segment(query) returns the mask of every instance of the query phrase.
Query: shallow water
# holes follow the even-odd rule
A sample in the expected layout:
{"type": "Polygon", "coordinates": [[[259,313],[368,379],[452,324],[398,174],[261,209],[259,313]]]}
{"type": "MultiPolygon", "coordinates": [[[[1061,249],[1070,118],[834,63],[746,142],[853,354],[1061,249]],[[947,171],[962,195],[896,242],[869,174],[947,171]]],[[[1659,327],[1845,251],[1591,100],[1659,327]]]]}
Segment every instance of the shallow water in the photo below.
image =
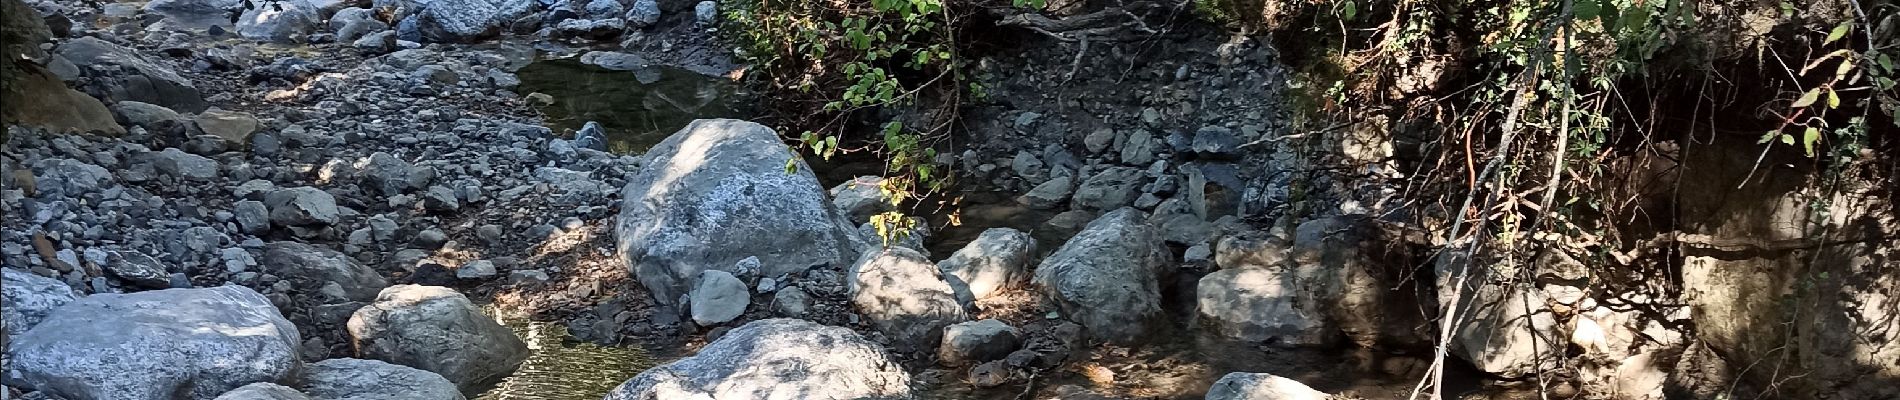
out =
{"type": "Polygon", "coordinates": [[[494,387],[472,398],[476,400],[599,400],[618,385],[641,372],[658,364],[658,360],[636,347],[602,346],[572,338],[561,323],[531,321],[503,316],[497,319],[517,333],[528,345],[532,354],[513,375],[494,387]]]}
{"type": "Polygon", "coordinates": [[[741,118],[750,116],[750,106],[742,86],[725,78],[706,75],[677,67],[656,65],[629,71],[617,71],[583,63],[577,58],[538,59],[518,71],[520,93],[545,93],[554,99],[553,104],[539,107],[551,129],[566,135],[579,130],[588,121],[598,122],[607,131],[609,151],[625,154],[642,152],[697,118],[741,118]]]}

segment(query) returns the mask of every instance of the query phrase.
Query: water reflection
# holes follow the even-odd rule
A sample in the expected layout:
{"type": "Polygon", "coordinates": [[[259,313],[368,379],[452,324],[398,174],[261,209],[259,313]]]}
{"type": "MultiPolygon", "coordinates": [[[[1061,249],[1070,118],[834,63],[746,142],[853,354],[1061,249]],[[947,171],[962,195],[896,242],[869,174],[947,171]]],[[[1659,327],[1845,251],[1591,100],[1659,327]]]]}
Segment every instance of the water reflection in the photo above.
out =
{"type": "Polygon", "coordinates": [[[744,118],[750,116],[749,106],[742,99],[748,98],[739,85],[724,78],[700,74],[683,68],[655,65],[617,71],[583,63],[577,58],[537,60],[518,71],[521,93],[543,93],[552,97],[554,103],[540,107],[548,126],[558,132],[578,131],[586,121],[597,121],[608,131],[608,150],[617,153],[636,153],[644,151],[695,119],[710,118],[744,118]]]}
{"type": "Polygon", "coordinates": [[[503,316],[497,319],[517,333],[528,345],[532,354],[515,373],[494,388],[474,397],[475,400],[597,400],[626,380],[659,363],[640,348],[601,346],[576,339],[567,334],[565,327],[558,323],[531,321],[503,316]]]}

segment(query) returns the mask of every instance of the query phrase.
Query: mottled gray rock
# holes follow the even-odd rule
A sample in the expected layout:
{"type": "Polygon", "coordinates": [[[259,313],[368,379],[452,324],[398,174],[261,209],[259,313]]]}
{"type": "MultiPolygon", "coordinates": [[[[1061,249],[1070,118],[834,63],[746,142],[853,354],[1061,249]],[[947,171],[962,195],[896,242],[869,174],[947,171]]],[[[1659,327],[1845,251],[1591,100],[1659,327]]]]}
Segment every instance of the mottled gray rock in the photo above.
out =
{"type": "Polygon", "coordinates": [[[318,288],[333,284],[340,288],[344,298],[334,300],[367,302],[374,300],[381,291],[389,286],[389,282],[373,269],[358,263],[355,259],[333,250],[297,242],[281,241],[264,244],[259,262],[262,272],[271,274],[290,282],[295,287],[314,293],[318,288]]]}
{"type": "Polygon", "coordinates": [[[729,269],[743,258],[758,257],[764,275],[778,276],[820,265],[841,265],[852,260],[857,246],[853,226],[832,207],[811,171],[768,127],[740,120],[698,120],[650,149],[645,163],[630,177],[622,193],[623,202],[615,230],[618,250],[632,272],[660,304],[672,304],[685,292],[690,279],[706,269],[729,269]],[[795,173],[787,173],[788,159],[796,168],[795,173]]]}
{"type": "Polygon", "coordinates": [[[487,260],[477,260],[464,264],[456,269],[455,274],[458,279],[464,279],[479,280],[491,278],[498,275],[498,271],[493,261],[487,260]]]}
{"type": "Polygon", "coordinates": [[[333,196],[321,190],[308,186],[275,190],[268,195],[264,202],[270,210],[270,220],[277,225],[288,226],[327,226],[337,223],[341,215],[333,196]]]}
{"type": "Polygon", "coordinates": [[[533,0],[488,0],[432,1],[398,0],[409,5],[408,9],[414,9],[415,29],[420,39],[435,42],[467,42],[498,34],[504,26],[540,8],[540,2],[533,0]]]}
{"type": "Polygon", "coordinates": [[[849,293],[855,309],[880,331],[892,338],[898,348],[910,350],[935,349],[943,327],[967,320],[968,316],[965,306],[939,269],[921,254],[906,248],[894,247],[876,252],[868,252],[846,272],[849,293]]]}
{"type": "Polygon", "coordinates": [[[1042,182],[1023,195],[1020,203],[1035,209],[1053,209],[1069,202],[1071,194],[1074,190],[1074,177],[1064,175],[1042,182]]]}
{"type": "Polygon", "coordinates": [[[316,29],[320,18],[318,8],[307,0],[265,0],[257,2],[257,7],[248,9],[240,16],[235,25],[236,29],[240,36],[252,40],[283,43],[299,42],[316,29]]]}
{"type": "Polygon", "coordinates": [[[446,186],[432,186],[422,193],[422,202],[425,210],[435,212],[452,212],[460,210],[462,205],[460,199],[453,190],[447,187],[446,186]]]}
{"type": "Polygon", "coordinates": [[[788,317],[802,317],[808,312],[811,305],[809,295],[800,287],[789,287],[777,291],[773,298],[773,307],[778,315],[788,317]]]}
{"type": "Polygon", "coordinates": [[[937,351],[939,361],[945,365],[954,366],[1002,359],[1022,345],[1022,332],[1002,321],[993,319],[986,319],[955,324],[945,328],[942,342],[937,351]]]}
{"type": "Polygon", "coordinates": [[[1155,152],[1162,143],[1146,131],[1138,131],[1129,135],[1122,145],[1120,152],[1120,160],[1126,165],[1145,165],[1155,160],[1155,152]]]}
{"type": "Polygon", "coordinates": [[[436,174],[433,169],[415,166],[386,152],[377,152],[370,155],[367,160],[357,172],[358,179],[363,185],[376,190],[387,197],[411,191],[425,189],[434,179],[436,174]]]}
{"type": "Polygon", "coordinates": [[[626,13],[625,18],[630,26],[636,28],[644,28],[652,26],[658,22],[661,16],[661,10],[656,0],[634,0],[626,13]]]}
{"type": "Polygon", "coordinates": [[[198,128],[206,134],[215,136],[224,140],[229,144],[236,146],[241,146],[250,142],[250,136],[260,128],[260,122],[255,117],[248,113],[211,109],[194,116],[193,121],[198,128]]]}
{"type": "Polygon", "coordinates": [[[1034,282],[1065,317],[1084,326],[1092,336],[1116,343],[1133,342],[1153,332],[1163,320],[1159,282],[1168,260],[1164,244],[1146,223],[1144,213],[1131,208],[1122,208],[1099,217],[1042,262],[1035,272],[1034,282]]]}
{"type": "Polygon", "coordinates": [[[803,320],[769,319],[752,322],[733,330],[709,344],[698,354],[648,370],[627,381],[608,394],[604,400],[653,400],[707,398],[720,399],[847,399],[888,400],[912,398],[909,376],[880,346],[845,328],[825,326],[803,320]]]}
{"type": "Polygon", "coordinates": [[[324,400],[462,400],[466,399],[455,384],[442,376],[432,372],[375,360],[341,358],[325,360],[310,364],[303,387],[314,398],[324,400]]]}
{"type": "Polygon", "coordinates": [[[55,310],[33,329],[13,339],[11,346],[10,383],[73,399],[209,399],[249,383],[291,380],[301,368],[298,330],[278,312],[264,296],[238,285],[203,289],[171,289],[124,294],[97,294],[80,299],[55,310]]]}
{"type": "Polygon", "coordinates": [[[115,251],[109,253],[108,262],[104,264],[104,268],[113,275],[127,282],[146,288],[166,288],[170,286],[170,274],[164,264],[151,256],[141,253],[129,251],[115,251]]]}
{"type": "Polygon", "coordinates": [[[1106,211],[1129,205],[1139,196],[1143,181],[1143,172],[1139,169],[1128,167],[1110,167],[1099,172],[1083,181],[1075,190],[1072,201],[1072,206],[1078,209],[1092,211],[1106,211]]]}
{"type": "Polygon", "coordinates": [[[141,127],[153,132],[163,132],[176,128],[183,127],[186,119],[174,110],[159,105],[137,101],[123,100],[110,106],[117,120],[124,125],[141,127]]]}
{"type": "Polygon", "coordinates": [[[943,273],[957,278],[966,285],[974,298],[981,299],[1004,290],[1025,286],[1030,278],[1029,265],[1035,254],[1035,242],[1028,234],[1011,228],[992,228],[984,231],[974,240],[937,265],[943,273]]]}
{"type": "Polygon", "coordinates": [[[1224,127],[1216,126],[1208,126],[1197,130],[1193,137],[1191,148],[1195,152],[1214,155],[1229,155],[1237,151],[1241,144],[1233,131],[1224,127]]]}
{"type": "Polygon", "coordinates": [[[464,390],[493,383],[513,372],[529,355],[527,347],[513,332],[482,313],[463,295],[447,288],[431,286],[397,285],[383,290],[371,304],[356,311],[347,324],[359,356],[417,368],[440,374],[464,390]]]}
{"type": "Polygon", "coordinates": [[[262,202],[251,200],[246,200],[235,203],[233,209],[234,219],[243,233],[254,235],[260,235],[269,231],[271,224],[269,217],[269,210],[262,202]]]}
{"type": "Polygon", "coordinates": [[[581,10],[583,16],[590,19],[601,19],[619,17],[625,10],[625,6],[618,0],[581,0],[584,4],[581,10]]]}
{"type": "Polygon", "coordinates": [[[159,105],[178,111],[192,113],[202,111],[208,107],[202,96],[191,82],[164,65],[147,59],[134,50],[88,36],[64,42],[58,49],[58,54],[80,68],[82,74],[92,79],[100,86],[94,94],[112,102],[127,100],[139,101],[159,105]]]}
{"type": "Polygon", "coordinates": [[[1202,277],[1197,286],[1197,309],[1202,322],[1211,326],[1214,331],[1226,337],[1251,342],[1274,340],[1291,345],[1320,345],[1326,343],[1339,332],[1327,322],[1321,305],[1311,303],[1324,298],[1322,293],[1316,293],[1317,286],[1311,283],[1321,273],[1316,266],[1288,266],[1250,266],[1223,269],[1202,277]]]}
{"type": "Polygon", "coordinates": [[[77,299],[78,295],[71,287],[57,279],[41,276],[29,271],[11,268],[0,269],[0,299],[4,299],[5,307],[0,307],[0,324],[4,325],[4,333],[9,337],[18,337],[37,324],[55,309],[77,299]]]}
{"type": "Polygon", "coordinates": [[[744,283],[729,272],[718,270],[706,270],[701,273],[693,289],[689,294],[690,310],[694,322],[702,326],[711,326],[731,321],[744,313],[750,302],[750,294],[744,283]]]}
{"type": "Polygon", "coordinates": [[[40,196],[51,198],[78,196],[99,191],[111,186],[113,182],[113,175],[103,167],[71,159],[45,159],[37,163],[34,168],[36,190],[40,196]]]}
{"type": "Polygon", "coordinates": [[[695,20],[699,25],[706,26],[710,26],[717,22],[718,14],[717,3],[711,0],[699,1],[695,6],[695,20]]]}
{"type": "Polygon", "coordinates": [[[1265,373],[1232,372],[1224,376],[1210,387],[1205,397],[1206,400],[1327,400],[1332,396],[1311,388],[1295,380],[1265,373]]]}
{"type": "Polygon", "coordinates": [[[850,219],[853,223],[862,224],[870,221],[871,217],[895,209],[881,188],[883,178],[874,176],[861,176],[833,187],[828,191],[833,198],[833,204],[850,219]]]}
{"type": "Polygon", "coordinates": [[[187,153],[177,148],[168,148],[161,151],[147,154],[154,166],[159,172],[185,180],[204,182],[216,180],[219,176],[220,166],[216,161],[194,154],[187,153]]]}
{"type": "Polygon", "coordinates": [[[313,400],[308,396],[292,388],[269,382],[259,382],[242,386],[218,396],[213,400],[313,400]]]}

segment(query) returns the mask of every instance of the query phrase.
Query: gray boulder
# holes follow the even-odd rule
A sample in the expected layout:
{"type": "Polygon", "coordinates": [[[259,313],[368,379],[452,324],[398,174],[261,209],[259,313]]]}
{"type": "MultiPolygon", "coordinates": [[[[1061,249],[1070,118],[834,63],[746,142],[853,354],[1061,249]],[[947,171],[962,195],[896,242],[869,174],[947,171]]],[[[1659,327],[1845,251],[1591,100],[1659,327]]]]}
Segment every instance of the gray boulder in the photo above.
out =
{"type": "Polygon", "coordinates": [[[1132,208],[1121,208],[1097,218],[1042,262],[1037,269],[1033,281],[1047,298],[1053,302],[1065,317],[1083,326],[1095,337],[1117,343],[1133,342],[1151,333],[1163,321],[1159,282],[1168,260],[1163,242],[1147,223],[1145,214],[1132,208]]]}
{"type": "Polygon", "coordinates": [[[1253,266],[1223,269],[1206,275],[1199,281],[1196,292],[1198,313],[1202,321],[1224,337],[1253,342],[1273,340],[1292,345],[1318,345],[1326,343],[1339,332],[1327,322],[1322,305],[1313,302],[1326,297],[1316,292],[1311,280],[1317,279],[1320,272],[1317,266],[1280,265],[1271,267],[1253,266]]]}
{"type": "Polygon", "coordinates": [[[1143,172],[1139,169],[1128,167],[1109,167],[1083,181],[1073,192],[1072,207],[1089,211],[1106,211],[1129,205],[1141,194],[1140,190],[1143,185],[1143,172]]]}
{"type": "Polygon", "coordinates": [[[31,330],[15,338],[8,351],[11,360],[8,384],[33,388],[59,397],[77,399],[210,399],[249,383],[293,380],[303,365],[298,353],[300,340],[298,329],[282,317],[265,297],[240,285],[200,289],[172,289],[123,294],[94,294],[58,308],[31,330]]]}
{"type": "Polygon", "coordinates": [[[333,284],[340,288],[344,298],[338,299],[323,299],[330,301],[351,301],[366,302],[374,300],[381,291],[389,286],[389,282],[374,270],[337,251],[297,242],[282,241],[265,244],[258,262],[262,272],[274,275],[291,283],[293,288],[299,288],[314,295],[320,288],[333,284]]]}
{"type": "Polygon", "coordinates": [[[111,105],[110,108],[118,122],[125,125],[141,127],[154,132],[165,132],[176,127],[183,127],[186,119],[174,110],[155,104],[129,100],[124,100],[111,105]]]}
{"type": "Polygon", "coordinates": [[[855,309],[880,331],[891,337],[900,350],[935,349],[944,327],[967,320],[968,314],[956,291],[938,268],[916,251],[900,247],[893,247],[880,251],[867,253],[846,272],[849,296],[855,309]]]}
{"type": "Polygon", "coordinates": [[[1035,242],[1028,234],[1011,228],[992,228],[984,231],[974,240],[936,265],[943,273],[954,277],[966,284],[974,298],[981,299],[1004,290],[1025,286],[1030,278],[1029,265],[1035,254],[1035,242]]]}
{"type": "Polygon", "coordinates": [[[342,358],[325,360],[310,364],[303,387],[314,398],[324,400],[464,400],[465,398],[455,384],[442,376],[429,371],[373,360],[342,358]]]}
{"type": "Polygon", "coordinates": [[[826,326],[807,321],[791,319],[769,319],[751,322],[731,331],[706,346],[698,354],[645,371],[615,388],[604,400],[651,400],[700,398],[733,399],[912,399],[909,375],[878,345],[845,328],[826,326]]]}
{"type": "Polygon", "coordinates": [[[986,319],[950,325],[944,329],[943,339],[937,353],[940,362],[949,366],[954,366],[1003,359],[1022,345],[1023,339],[1021,332],[1003,321],[992,319],[986,319]]]}
{"type": "Polygon", "coordinates": [[[440,374],[465,390],[496,382],[513,372],[529,355],[528,349],[515,333],[484,314],[465,297],[451,289],[433,286],[397,285],[383,290],[370,305],[357,310],[346,324],[359,356],[417,368],[440,374]]]}
{"type": "Polygon", "coordinates": [[[835,186],[828,191],[833,198],[833,204],[850,219],[853,223],[862,224],[870,221],[871,217],[884,212],[895,210],[895,206],[890,203],[889,197],[884,194],[880,187],[884,178],[873,176],[861,176],[835,186]]]}
{"type": "Polygon", "coordinates": [[[435,177],[435,170],[425,167],[417,167],[386,152],[377,152],[370,155],[362,167],[356,171],[359,183],[378,191],[385,196],[391,196],[411,191],[420,190],[428,187],[435,177]]]}
{"type": "Polygon", "coordinates": [[[5,307],[0,307],[0,326],[4,326],[4,333],[9,337],[17,337],[36,325],[55,309],[77,299],[79,295],[70,286],[56,279],[38,275],[29,271],[11,268],[0,269],[0,300],[4,300],[5,307]]]}
{"type": "Polygon", "coordinates": [[[321,190],[308,186],[275,190],[267,195],[264,202],[270,212],[270,220],[277,225],[286,226],[327,226],[336,224],[339,220],[341,213],[337,207],[333,196],[321,190]]]}
{"type": "Polygon", "coordinates": [[[732,274],[721,270],[707,270],[702,272],[689,296],[691,316],[696,324],[703,326],[710,326],[731,321],[744,313],[750,302],[750,293],[745,284],[732,274]]]}
{"type": "Polygon", "coordinates": [[[134,50],[93,37],[83,37],[63,43],[58,49],[58,54],[78,67],[84,76],[94,80],[87,91],[110,102],[128,100],[145,102],[184,112],[195,113],[205,109],[209,106],[192,83],[171,69],[147,59],[134,50]]]}
{"type": "Polygon", "coordinates": [[[260,41],[283,43],[300,42],[317,28],[320,17],[318,9],[307,0],[266,0],[257,2],[256,7],[245,10],[236,23],[236,31],[244,38],[260,41]]]}
{"type": "Polygon", "coordinates": [[[216,161],[199,155],[187,153],[177,148],[168,148],[158,152],[146,153],[151,163],[159,172],[185,180],[201,182],[207,182],[219,178],[220,166],[216,161]]]}
{"type": "Polygon", "coordinates": [[[142,253],[130,251],[111,251],[103,268],[112,275],[129,283],[148,288],[166,288],[171,286],[171,276],[164,264],[152,257],[142,253]]]}
{"type": "Polygon", "coordinates": [[[706,269],[728,270],[743,258],[758,257],[763,276],[780,276],[820,265],[841,265],[854,259],[857,240],[850,224],[832,206],[811,170],[766,126],[739,120],[697,120],[649,150],[641,168],[628,178],[616,227],[617,247],[632,272],[660,304],[673,304],[686,290],[690,280],[706,269]]]}
{"type": "Polygon", "coordinates": [[[1232,372],[1219,379],[1208,391],[1205,400],[1328,400],[1331,396],[1291,379],[1265,373],[1232,372]]]}
{"type": "Polygon", "coordinates": [[[195,125],[206,134],[217,136],[233,146],[241,146],[251,143],[250,136],[260,128],[260,121],[249,113],[211,109],[197,115],[192,119],[195,125]]]}
{"type": "Polygon", "coordinates": [[[99,191],[113,185],[113,175],[103,167],[71,159],[43,159],[34,166],[35,184],[39,196],[53,198],[78,196],[99,191]]]}
{"type": "Polygon", "coordinates": [[[634,0],[628,9],[625,18],[630,27],[637,28],[643,28],[651,26],[657,23],[661,16],[661,10],[656,0],[634,0]]]}
{"type": "Polygon", "coordinates": [[[213,400],[312,400],[309,396],[292,388],[269,382],[259,382],[243,386],[218,396],[213,400]]]}
{"type": "Polygon", "coordinates": [[[1061,175],[1048,180],[1034,187],[1022,196],[1019,202],[1035,209],[1054,209],[1068,202],[1074,190],[1074,178],[1067,175],[1061,175]]]}
{"type": "Polygon", "coordinates": [[[478,0],[444,1],[398,0],[399,3],[406,3],[408,9],[414,9],[415,28],[421,39],[436,42],[467,42],[499,34],[503,27],[540,8],[540,2],[533,0],[478,0]]]}

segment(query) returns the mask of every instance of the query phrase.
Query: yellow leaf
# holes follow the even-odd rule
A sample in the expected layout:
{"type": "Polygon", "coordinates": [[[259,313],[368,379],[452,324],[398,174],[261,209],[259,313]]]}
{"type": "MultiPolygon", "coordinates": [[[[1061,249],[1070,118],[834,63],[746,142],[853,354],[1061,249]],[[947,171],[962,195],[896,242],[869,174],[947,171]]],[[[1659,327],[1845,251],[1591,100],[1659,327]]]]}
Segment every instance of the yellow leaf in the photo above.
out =
{"type": "Polygon", "coordinates": [[[1816,101],[1817,101],[1820,94],[1820,88],[1815,88],[1803,94],[1791,107],[1794,108],[1800,108],[1810,106],[1816,101]]]}
{"type": "Polygon", "coordinates": [[[1839,107],[1841,100],[1836,91],[1831,89],[1826,93],[1828,94],[1827,101],[1827,105],[1829,109],[1834,109],[1839,107]]]}

